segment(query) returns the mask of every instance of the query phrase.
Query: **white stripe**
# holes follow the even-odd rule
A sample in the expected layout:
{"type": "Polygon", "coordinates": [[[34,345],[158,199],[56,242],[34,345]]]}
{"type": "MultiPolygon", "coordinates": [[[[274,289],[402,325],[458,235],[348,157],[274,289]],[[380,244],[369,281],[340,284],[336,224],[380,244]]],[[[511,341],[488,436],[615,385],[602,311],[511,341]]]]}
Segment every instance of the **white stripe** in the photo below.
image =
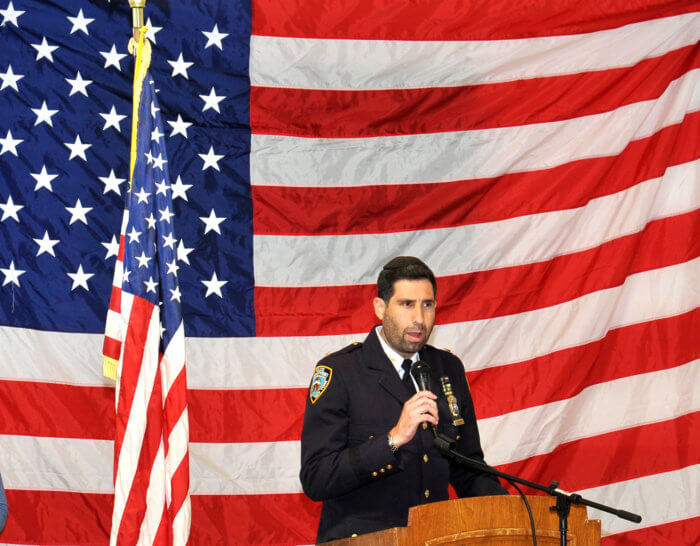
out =
{"type": "MultiPolygon", "coordinates": [[[[6,435],[0,435],[0,448],[4,486],[8,489],[75,491],[97,493],[112,493],[113,441],[6,435]]],[[[300,443],[296,441],[215,444],[211,443],[191,443],[190,448],[191,494],[240,494],[301,492],[298,476],[300,460],[300,443]]]]}
{"type": "Polygon", "coordinates": [[[169,507],[172,500],[172,480],[175,473],[185,457],[188,453],[189,443],[189,432],[188,409],[186,407],[175,425],[168,438],[168,452],[165,459],[166,487],[166,501],[169,507]]]}
{"type": "Polygon", "coordinates": [[[515,217],[504,220],[453,227],[387,233],[322,236],[288,236],[254,235],[254,265],[256,286],[292,287],[375,284],[377,273],[391,257],[405,253],[422,258],[438,277],[521,265],[546,261],[556,257],[586,250],[621,237],[639,232],[651,221],[692,211],[700,207],[700,160],[668,168],[663,177],[645,181],[620,192],[591,200],[583,207],[515,217]],[[342,259],[328,260],[334,255],[342,259]]]}
{"type": "Polygon", "coordinates": [[[643,517],[641,524],[635,524],[598,510],[588,508],[588,518],[601,520],[603,536],[674,522],[700,516],[700,465],[696,464],[682,469],[638,478],[584,490],[579,492],[585,499],[640,515],[643,517]]]}
{"type": "Polygon", "coordinates": [[[177,378],[185,366],[185,347],[184,324],[182,319],[164,353],[160,363],[162,389],[164,398],[163,401],[165,404],[165,398],[170,391],[174,382],[177,378]]]}
{"type": "MultiPolygon", "coordinates": [[[[140,529],[137,545],[142,546],[149,546],[153,544],[166,506],[165,495],[166,482],[164,462],[164,446],[161,436],[161,441],[155,458],[152,466],[146,496],[146,508],[143,520],[140,529]]],[[[113,532],[114,546],[116,546],[116,532],[113,532]]]]}
{"type": "Polygon", "coordinates": [[[453,86],[500,82],[577,73],[634,65],[643,59],[658,56],[684,46],[695,44],[700,37],[700,18],[696,12],[632,24],[618,28],[583,34],[506,40],[462,41],[403,41],[292,38],[252,35],[250,47],[250,75],[252,85],[261,86],[323,89],[385,89],[453,86]]]}
{"type": "Polygon", "coordinates": [[[578,160],[619,154],[631,141],[647,137],[668,126],[681,122],[686,114],[700,109],[699,69],[694,69],[672,82],[658,99],[629,104],[608,112],[559,121],[479,130],[361,138],[306,138],[290,136],[253,134],[251,138],[251,184],[258,185],[309,187],[338,187],[454,181],[501,176],[505,174],[551,168],[578,160]]]}
{"type": "Polygon", "coordinates": [[[185,546],[187,543],[190,535],[191,523],[191,498],[189,492],[184,501],[181,508],[177,513],[173,520],[172,526],[173,532],[173,546],[185,546]]]}
{"type": "MultiPolygon", "coordinates": [[[[120,313],[114,320],[114,327],[117,333],[117,340],[125,340],[135,295],[122,291],[120,294],[120,313]]],[[[124,344],[120,344],[120,351],[119,360],[117,368],[115,387],[115,412],[118,408],[118,404],[120,393],[120,379],[122,371],[124,347],[124,344]]]]}
{"type": "Polygon", "coordinates": [[[116,533],[119,528],[124,509],[132,487],[134,477],[138,469],[138,463],[142,447],[147,420],[147,410],[154,384],[155,375],[158,368],[159,357],[158,353],[160,334],[159,308],[154,306],[149,317],[147,334],[137,382],[120,451],[118,455],[117,472],[115,479],[115,491],[114,508],[112,521],[113,539],[116,539],[116,533]]]}
{"type": "MultiPolygon", "coordinates": [[[[564,348],[578,346],[601,339],[612,329],[682,314],[700,306],[700,291],[697,286],[699,259],[688,262],[632,275],[620,286],[595,292],[565,303],[533,311],[493,319],[441,325],[434,330],[431,343],[438,347],[448,347],[459,356],[469,370],[526,360],[564,348]],[[505,343],[510,339],[518,343],[505,343]]],[[[308,386],[315,363],[326,354],[356,341],[363,341],[367,332],[346,335],[257,338],[187,338],[188,384],[192,389],[264,389],[308,386]]],[[[61,334],[0,326],[0,345],[8,348],[3,361],[3,379],[43,381],[81,385],[102,385],[102,378],[95,363],[101,349],[102,335],[61,334]],[[56,355],[49,362],[41,353],[56,355]],[[34,346],[42,347],[43,351],[32,351],[34,346]]]]}
{"type": "Polygon", "coordinates": [[[699,359],[673,368],[631,376],[590,386],[577,395],[569,399],[553,402],[478,421],[483,449],[488,462],[493,465],[500,465],[542,454],[549,453],[561,444],[632,427],[670,420],[700,409],[700,374],[699,359]]]}
{"type": "Polygon", "coordinates": [[[105,328],[105,336],[113,339],[119,342],[123,341],[120,336],[121,336],[121,330],[120,319],[121,313],[118,313],[110,309],[108,309],[105,328]]]}

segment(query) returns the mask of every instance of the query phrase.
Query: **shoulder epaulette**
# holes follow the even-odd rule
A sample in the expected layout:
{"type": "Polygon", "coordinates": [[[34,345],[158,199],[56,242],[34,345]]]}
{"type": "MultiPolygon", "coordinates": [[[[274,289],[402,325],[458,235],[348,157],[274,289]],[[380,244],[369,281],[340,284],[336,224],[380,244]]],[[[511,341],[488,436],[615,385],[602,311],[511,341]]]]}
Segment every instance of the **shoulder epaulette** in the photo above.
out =
{"type": "Polygon", "coordinates": [[[357,349],[362,347],[362,342],[353,342],[353,343],[336,351],[327,353],[324,357],[325,358],[329,356],[349,353],[357,349]]]}

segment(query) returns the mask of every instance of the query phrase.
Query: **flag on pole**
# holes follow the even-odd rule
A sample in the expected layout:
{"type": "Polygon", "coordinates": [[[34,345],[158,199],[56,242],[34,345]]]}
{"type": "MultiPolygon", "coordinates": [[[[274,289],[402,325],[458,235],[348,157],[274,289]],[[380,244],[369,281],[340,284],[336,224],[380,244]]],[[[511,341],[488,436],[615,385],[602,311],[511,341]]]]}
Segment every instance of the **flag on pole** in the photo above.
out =
{"type": "Polygon", "coordinates": [[[116,377],[115,492],[110,545],[185,545],[189,538],[191,515],[189,492],[189,433],[183,320],[180,307],[181,295],[177,278],[178,267],[171,191],[162,123],[154,83],[149,72],[151,49],[142,32],[137,48],[134,82],[131,159],[131,183],[123,218],[119,250],[107,320],[103,353],[105,374],[116,377]]]}

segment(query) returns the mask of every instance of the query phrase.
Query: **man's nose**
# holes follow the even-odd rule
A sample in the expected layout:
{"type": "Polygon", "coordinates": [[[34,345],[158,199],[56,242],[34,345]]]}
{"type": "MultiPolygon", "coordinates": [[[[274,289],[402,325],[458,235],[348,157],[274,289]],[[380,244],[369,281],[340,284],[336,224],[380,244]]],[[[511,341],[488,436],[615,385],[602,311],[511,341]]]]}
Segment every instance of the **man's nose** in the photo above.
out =
{"type": "Polygon", "coordinates": [[[418,325],[422,325],[424,322],[424,311],[423,306],[419,304],[420,305],[416,305],[414,310],[413,317],[413,322],[418,325]]]}

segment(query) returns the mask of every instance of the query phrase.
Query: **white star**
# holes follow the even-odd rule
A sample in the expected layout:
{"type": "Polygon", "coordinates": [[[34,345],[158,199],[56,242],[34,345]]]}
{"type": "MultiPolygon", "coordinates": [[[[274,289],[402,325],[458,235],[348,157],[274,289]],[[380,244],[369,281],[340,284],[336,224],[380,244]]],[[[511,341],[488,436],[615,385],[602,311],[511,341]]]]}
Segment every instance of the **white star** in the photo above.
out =
{"type": "Polygon", "coordinates": [[[226,220],[226,217],[216,217],[214,209],[212,207],[209,217],[200,217],[200,219],[205,225],[205,229],[204,234],[205,234],[212,230],[219,234],[221,234],[219,225],[226,220]]]}
{"type": "Polygon", "coordinates": [[[3,211],[3,215],[0,219],[1,222],[3,222],[8,218],[12,218],[19,223],[19,219],[17,213],[20,210],[25,207],[22,205],[15,205],[11,196],[9,196],[7,202],[4,204],[0,203],[0,207],[3,211]]]}
{"type": "Polygon", "coordinates": [[[146,286],[146,292],[151,292],[155,294],[156,292],[157,282],[153,281],[152,276],[149,276],[149,280],[143,282],[146,286]]]}
{"type": "Polygon", "coordinates": [[[173,121],[166,121],[173,129],[170,135],[170,137],[180,134],[187,139],[188,137],[187,133],[187,129],[193,124],[189,122],[185,122],[179,113],[177,120],[173,121]]]}
{"type": "Polygon", "coordinates": [[[175,258],[170,262],[166,263],[167,270],[166,274],[172,274],[176,276],[179,269],[179,267],[177,264],[177,259],[175,258]]]}
{"type": "Polygon", "coordinates": [[[159,131],[161,130],[157,127],[156,126],[152,132],[151,137],[152,140],[158,142],[164,134],[159,131]]]}
{"type": "Polygon", "coordinates": [[[150,17],[146,20],[146,26],[148,29],[146,33],[145,38],[150,40],[154,44],[156,44],[156,34],[163,28],[152,25],[150,17]]]}
{"type": "Polygon", "coordinates": [[[149,149],[148,151],[144,153],[144,155],[147,161],[147,164],[151,164],[153,161],[153,157],[149,149]]]}
{"type": "Polygon", "coordinates": [[[122,284],[123,283],[127,283],[129,282],[129,278],[131,274],[131,271],[125,269],[123,272],[122,284]]]}
{"type": "Polygon", "coordinates": [[[99,180],[106,184],[102,194],[105,194],[112,191],[120,195],[120,190],[119,185],[127,180],[125,178],[117,178],[112,168],[108,177],[99,177],[99,180]]]}
{"type": "Polygon", "coordinates": [[[149,229],[155,229],[156,225],[156,220],[152,213],[149,216],[145,218],[146,221],[149,229]]]}
{"type": "Polygon", "coordinates": [[[191,184],[186,184],[182,183],[181,177],[179,175],[176,181],[173,185],[172,183],[170,188],[172,191],[172,199],[178,198],[182,198],[183,200],[188,201],[186,193],[192,186],[191,184]]]}
{"type": "Polygon", "coordinates": [[[204,105],[201,112],[203,112],[209,109],[213,109],[220,114],[219,103],[227,97],[225,96],[220,96],[216,95],[213,85],[211,89],[209,95],[198,95],[204,101],[204,105]]]}
{"type": "Polygon", "coordinates": [[[49,45],[45,37],[43,37],[41,44],[29,44],[37,50],[36,61],[40,60],[42,58],[47,58],[50,62],[54,62],[52,52],[59,48],[57,46],[53,46],[49,45]]]}
{"type": "Polygon", "coordinates": [[[112,235],[112,238],[110,242],[101,242],[102,245],[107,249],[107,253],[104,259],[107,259],[112,256],[118,256],[119,248],[119,243],[115,235],[112,235]]]}
{"type": "Polygon", "coordinates": [[[230,35],[227,33],[220,33],[218,29],[218,25],[215,25],[211,32],[203,31],[202,32],[207,38],[207,42],[205,46],[205,49],[213,45],[217,47],[221,50],[223,50],[222,39],[230,35]]]}
{"type": "Polygon", "coordinates": [[[7,152],[8,152],[15,156],[18,156],[16,148],[19,144],[23,142],[23,139],[14,139],[10,130],[9,129],[5,138],[0,138],[0,144],[2,144],[2,148],[0,150],[0,156],[7,152]]]}
{"type": "Polygon", "coordinates": [[[188,256],[194,249],[185,247],[183,242],[181,239],[178,244],[177,253],[177,259],[184,262],[189,265],[191,265],[189,261],[188,256]]]}
{"type": "Polygon", "coordinates": [[[146,256],[144,251],[143,250],[140,256],[136,256],[135,258],[139,263],[139,267],[144,267],[144,268],[148,267],[148,263],[151,259],[152,258],[146,256]]]}
{"type": "Polygon", "coordinates": [[[173,61],[168,60],[167,62],[172,66],[171,78],[180,75],[186,79],[190,79],[186,70],[193,65],[193,62],[188,62],[184,61],[182,53],[181,52],[177,60],[173,61]]]}
{"type": "Polygon", "coordinates": [[[8,21],[18,27],[18,17],[25,13],[25,11],[15,10],[11,1],[10,1],[6,9],[0,10],[0,14],[2,14],[3,18],[2,22],[0,23],[0,27],[4,26],[8,21]]]}
{"type": "Polygon", "coordinates": [[[49,126],[53,126],[52,123],[52,116],[56,114],[59,111],[57,110],[48,109],[46,102],[47,101],[43,101],[42,107],[36,109],[32,108],[32,110],[36,116],[36,120],[34,126],[38,125],[43,122],[47,123],[49,126]]]}
{"type": "Polygon", "coordinates": [[[52,192],[53,190],[51,184],[52,180],[59,176],[56,174],[49,174],[46,169],[44,164],[40,173],[29,173],[36,181],[34,191],[37,191],[41,188],[45,188],[52,192]]]}
{"type": "Polygon", "coordinates": [[[137,203],[148,203],[148,198],[150,197],[150,193],[146,192],[144,188],[140,188],[142,189],[138,192],[134,192],[134,194],[137,198],[138,199],[137,203]]]}
{"type": "Polygon", "coordinates": [[[167,191],[171,189],[170,188],[164,179],[163,181],[155,184],[155,185],[157,189],[156,194],[160,194],[167,195],[167,191]]]}
{"type": "Polygon", "coordinates": [[[156,108],[155,102],[151,102],[150,108],[151,110],[151,117],[155,119],[156,115],[156,112],[159,112],[161,108],[157,107],[156,108]]]}
{"type": "Polygon", "coordinates": [[[108,68],[109,66],[113,66],[121,72],[120,61],[128,55],[118,53],[114,44],[113,43],[111,50],[107,52],[100,51],[99,53],[105,58],[104,68],[108,68]]]}
{"type": "Polygon", "coordinates": [[[225,155],[219,155],[214,153],[213,146],[210,146],[210,150],[205,154],[198,154],[199,156],[204,162],[202,169],[203,171],[210,167],[216,169],[214,170],[220,171],[218,163],[225,155]]]}
{"type": "Polygon", "coordinates": [[[70,97],[76,93],[80,93],[87,97],[88,97],[87,86],[93,83],[92,80],[87,80],[83,79],[79,71],[78,71],[75,79],[64,78],[71,86],[70,97]]]}
{"type": "Polygon", "coordinates": [[[25,273],[26,270],[15,269],[14,263],[13,259],[10,264],[9,268],[0,268],[0,270],[5,276],[2,286],[12,283],[19,287],[20,286],[19,277],[20,276],[25,273]]]}
{"type": "Polygon", "coordinates": [[[100,113],[99,115],[104,118],[105,122],[103,129],[103,131],[110,127],[114,127],[117,131],[121,132],[120,125],[120,121],[126,118],[128,116],[119,114],[115,111],[115,106],[113,105],[109,113],[100,113]]]}
{"type": "Polygon", "coordinates": [[[80,9],[78,14],[76,17],[72,17],[68,16],[67,18],[72,24],[72,28],[69,34],[72,34],[80,30],[89,36],[89,32],[87,26],[95,20],[92,18],[88,18],[84,17],[82,8],[80,9]]]}
{"type": "Polygon", "coordinates": [[[8,65],[8,69],[4,74],[0,72],[0,79],[2,79],[2,84],[0,87],[0,91],[8,87],[12,87],[16,91],[18,91],[17,82],[24,77],[24,75],[14,74],[13,70],[11,65],[8,65]]]}
{"type": "Polygon", "coordinates": [[[170,223],[170,219],[174,216],[173,212],[172,214],[167,206],[164,210],[159,210],[160,214],[160,221],[165,221],[166,223],[170,223]]]}
{"type": "Polygon", "coordinates": [[[43,239],[33,239],[35,243],[39,246],[36,256],[38,256],[45,252],[50,254],[55,257],[54,249],[52,248],[61,240],[53,240],[49,238],[47,229],[44,234],[43,239]]]}
{"type": "Polygon", "coordinates": [[[130,243],[136,242],[139,243],[139,238],[142,232],[136,231],[135,226],[132,226],[132,228],[131,232],[127,234],[130,243]]]}
{"type": "Polygon", "coordinates": [[[92,146],[92,144],[82,143],[79,134],[78,134],[74,143],[65,142],[64,145],[69,148],[71,152],[69,160],[75,157],[79,157],[86,161],[87,161],[85,151],[92,146]]]}
{"type": "Polygon", "coordinates": [[[204,281],[206,280],[199,281],[206,286],[207,290],[205,296],[206,297],[210,296],[211,294],[215,294],[222,298],[221,287],[229,281],[219,281],[215,272],[214,272],[210,281],[204,281]]]}
{"type": "Polygon", "coordinates": [[[174,244],[177,240],[173,237],[171,233],[168,234],[163,236],[162,236],[164,241],[163,245],[172,249],[174,249],[174,244]]]}
{"type": "Polygon", "coordinates": [[[164,165],[168,162],[164,159],[160,153],[159,152],[158,156],[154,157],[153,161],[154,165],[154,169],[158,169],[163,170],[164,165]]]}
{"type": "Polygon", "coordinates": [[[175,289],[170,289],[171,294],[171,298],[170,301],[177,300],[179,303],[181,300],[181,293],[178,286],[177,285],[175,289]]]}
{"type": "Polygon", "coordinates": [[[79,199],[77,199],[75,207],[65,207],[67,211],[71,212],[71,218],[68,225],[70,225],[79,220],[86,225],[88,224],[86,215],[92,210],[92,207],[84,207],[79,199]]]}
{"type": "Polygon", "coordinates": [[[83,270],[81,263],[76,273],[66,273],[73,281],[71,291],[75,290],[79,286],[89,291],[88,287],[87,282],[94,274],[90,273],[85,273],[83,270]]]}

